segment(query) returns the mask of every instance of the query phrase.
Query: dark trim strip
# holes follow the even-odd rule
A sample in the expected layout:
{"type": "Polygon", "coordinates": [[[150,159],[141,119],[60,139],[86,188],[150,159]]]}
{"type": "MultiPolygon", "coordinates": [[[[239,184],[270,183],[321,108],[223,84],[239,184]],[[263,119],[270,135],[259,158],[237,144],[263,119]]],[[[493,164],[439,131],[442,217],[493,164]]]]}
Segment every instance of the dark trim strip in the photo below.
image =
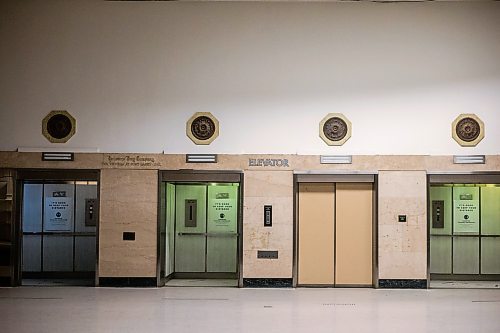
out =
{"type": "Polygon", "coordinates": [[[45,181],[49,180],[60,181],[99,181],[100,175],[100,170],[78,169],[17,169],[17,180],[36,180],[45,181]]]}
{"type": "Polygon", "coordinates": [[[292,288],[292,278],[243,278],[243,287],[260,288],[292,288]]]}
{"type": "Polygon", "coordinates": [[[425,279],[379,279],[379,288],[402,289],[427,289],[427,280],[425,279]]]}
{"type": "Polygon", "coordinates": [[[243,173],[242,171],[222,170],[161,170],[159,173],[160,182],[230,182],[234,183],[241,182],[243,173]]]}
{"type": "Polygon", "coordinates": [[[99,286],[102,287],[157,287],[157,281],[156,277],[99,277],[99,286]]]}

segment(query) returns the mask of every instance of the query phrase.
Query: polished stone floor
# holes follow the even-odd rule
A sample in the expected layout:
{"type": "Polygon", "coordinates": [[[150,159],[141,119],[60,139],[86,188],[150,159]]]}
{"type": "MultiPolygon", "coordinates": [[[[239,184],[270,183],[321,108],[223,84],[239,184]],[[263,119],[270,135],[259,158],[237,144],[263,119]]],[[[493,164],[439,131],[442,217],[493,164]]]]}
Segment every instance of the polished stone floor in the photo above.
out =
{"type": "Polygon", "coordinates": [[[329,332],[344,332],[355,333],[364,332],[397,333],[420,332],[459,333],[500,332],[500,289],[441,289],[419,290],[347,289],[254,289],[187,287],[168,287],[156,289],[61,287],[20,287],[16,288],[0,288],[0,333],[45,332],[55,333],[104,332],[187,332],[191,333],[206,332],[250,332],[254,333],[269,332],[304,332],[308,333],[329,332]]]}

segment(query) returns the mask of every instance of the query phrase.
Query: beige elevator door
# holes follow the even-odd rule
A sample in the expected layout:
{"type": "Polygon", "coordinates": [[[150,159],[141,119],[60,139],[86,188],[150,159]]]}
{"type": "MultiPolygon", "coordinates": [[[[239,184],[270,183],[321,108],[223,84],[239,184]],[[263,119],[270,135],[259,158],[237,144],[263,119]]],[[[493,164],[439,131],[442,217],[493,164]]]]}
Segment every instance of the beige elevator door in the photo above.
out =
{"type": "Polygon", "coordinates": [[[373,196],[373,183],[299,183],[298,210],[299,215],[298,228],[298,272],[297,281],[299,285],[356,285],[365,286],[372,285],[372,274],[373,196]]]}
{"type": "Polygon", "coordinates": [[[334,285],[334,218],[335,188],[334,184],[322,183],[299,183],[299,191],[298,208],[299,212],[298,231],[298,284],[305,285],[313,284],[316,285],[334,285]]]}
{"type": "Polygon", "coordinates": [[[372,241],[373,191],[371,183],[336,183],[336,217],[335,226],[336,230],[335,251],[335,285],[372,285],[372,241]]]}

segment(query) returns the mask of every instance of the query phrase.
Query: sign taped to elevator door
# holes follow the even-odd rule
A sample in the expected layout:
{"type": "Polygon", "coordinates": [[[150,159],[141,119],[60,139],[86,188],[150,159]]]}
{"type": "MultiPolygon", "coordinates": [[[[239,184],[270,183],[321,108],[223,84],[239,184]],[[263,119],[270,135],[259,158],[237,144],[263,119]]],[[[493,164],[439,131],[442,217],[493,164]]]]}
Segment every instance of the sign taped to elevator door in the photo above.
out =
{"type": "Polygon", "coordinates": [[[229,186],[209,186],[209,210],[208,214],[209,220],[208,226],[209,232],[236,232],[237,208],[237,187],[229,186]]]}
{"type": "Polygon", "coordinates": [[[463,198],[466,200],[454,200],[454,224],[453,228],[455,233],[479,233],[479,200],[469,200],[469,198],[463,198]]]}
{"type": "Polygon", "coordinates": [[[52,197],[45,197],[44,218],[44,231],[72,231],[73,221],[73,202],[72,197],[63,197],[56,196],[52,197]]]}

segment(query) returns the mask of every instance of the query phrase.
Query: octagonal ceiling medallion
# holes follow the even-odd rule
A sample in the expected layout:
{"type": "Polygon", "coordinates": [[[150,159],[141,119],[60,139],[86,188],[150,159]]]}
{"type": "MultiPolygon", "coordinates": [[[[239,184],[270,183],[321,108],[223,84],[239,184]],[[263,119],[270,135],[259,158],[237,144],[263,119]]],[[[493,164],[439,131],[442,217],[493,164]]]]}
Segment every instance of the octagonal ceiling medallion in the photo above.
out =
{"type": "Polygon", "coordinates": [[[64,143],[68,141],[76,132],[76,121],[74,117],[70,113],[65,110],[54,110],[49,113],[42,121],[42,133],[47,140],[53,143],[64,143]]]}
{"type": "Polygon", "coordinates": [[[461,114],[452,122],[452,136],[455,141],[462,146],[467,147],[473,147],[477,145],[484,137],[484,124],[479,117],[474,114],[461,114]]]}
{"type": "Polygon", "coordinates": [[[350,121],[342,114],[338,113],[330,113],[321,120],[319,127],[319,135],[327,145],[334,146],[339,146],[344,144],[351,136],[352,129],[352,125],[350,121]]]}
{"type": "Polygon", "coordinates": [[[200,145],[208,145],[218,137],[219,133],[219,123],[217,119],[211,113],[207,112],[197,112],[189,119],[186,125],[186,134],[195,144],[200,145]]]}

